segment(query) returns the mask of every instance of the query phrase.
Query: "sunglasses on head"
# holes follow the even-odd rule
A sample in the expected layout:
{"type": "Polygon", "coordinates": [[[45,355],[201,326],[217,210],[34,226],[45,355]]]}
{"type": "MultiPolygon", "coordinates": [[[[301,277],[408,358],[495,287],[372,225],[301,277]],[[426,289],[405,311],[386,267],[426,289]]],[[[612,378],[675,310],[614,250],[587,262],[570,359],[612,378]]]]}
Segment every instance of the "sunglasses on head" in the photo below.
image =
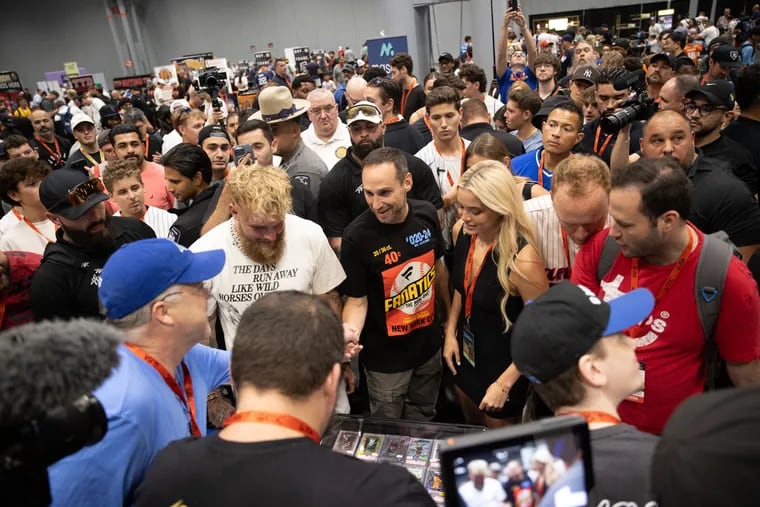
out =
{"type": "Polygon", "coordinates": [[[89,197],[96,194],[105,192],[105,188],[103,182],[97,178],[93,178],[77,185],[67,191],[66,199],[69,205],[73,206],[77,206],[85,203],[89,197]]]}
{"type": "Polygon", "coordinates": [[[346,111],[346,116],[347,120],[351,120],[355,118],[360,114],[364,116],[380,116],[381,114],[377,108],[367,105],[360,105],[358,106],[354,106],[350,108],[346,111]]]}

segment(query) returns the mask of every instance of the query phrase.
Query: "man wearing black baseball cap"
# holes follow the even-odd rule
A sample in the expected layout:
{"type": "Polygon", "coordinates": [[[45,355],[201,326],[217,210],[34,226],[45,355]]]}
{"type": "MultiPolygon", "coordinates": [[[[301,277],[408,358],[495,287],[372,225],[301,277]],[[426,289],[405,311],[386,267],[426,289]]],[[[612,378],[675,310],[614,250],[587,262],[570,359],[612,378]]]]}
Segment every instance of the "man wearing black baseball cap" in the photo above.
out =
{"type": "Polygon", "coordinates": [[[749,149],[730,138],[721,134],[722,126],[732,120],[735,103],[734,86],[730,81],[722,80],[714,80],[706,83],[700,87],[685,94],[684,109],[686,115],[689,119],[691,128],[694,133],[694,142],[696,147],[702,150],[703,156],[727,162],[733,174],[743,181],[754,195],[758,193],[758,175],[753,157],[749,149]]]}
{"type": "Polygon", "coordinates": [[[449,52],[444,52],[439,56],[438,60],[440,72],[443,74],[448,74],[454,71],[455,66],[455,62],[453,57],[449,52]]]}
{"type": "Polygon", "coordinates": [[[676,58],[673,54],[661,52],[652,56],[646,70],[647,96],[655,98],[659,97],[660,91],[665,82],[666,82],[675,75],[676,63],[676,58]]]}
{"type": "Polygon", "coordinates": [[[615,504],[648,505],[651,500],[649,489],[649,468],[657,438],[620,422],[617,406],[623,399],[636,393],[643,386],[643,372],[639,368],[634,349],[634,341],[625,334],[627,330],[648,317],[654,306],[654,296],[646,289],[637,289],[607,303],[587,288],[563,281],[526,306],[513,326],[512,353],[514,364],[534,385],[535,391],[557,415],[576,414],[586,418],[590,427],[595,485],[590,494],[589,505],[615,504]]]}
{"type": "Polygon", "coordinates": [[[757,500],[756,479],[760,473],[760,441],[757,437],[757,429],[760,422],[760,391],[756,388],[719,390],[690,398],[681,404],[668,421],[655,451],[651,470],[653,495],[660,507],[671,507],[688,505],[693,507],[723,505],[727,506],[754,505],[757,500]]]}
{"type": "Polygon", "coordinates": [[[711,81],[729,79],[732,71],[737,71],[741,66],[741,55],[739,50],[731,45],[718,45],[711,52],[708,62],[708,71],[702,76],[701,85],[711,81]]]}
{"type": "Polygon", "coordinates": [[[208,156],[212,164],[212,183],[222,181],[226,178],[230,156],[230,147],[231,143],[229,135],[226,128],[218,124],[213,124],[205,127],[199,132],[198,143],[203,150],[208,156]]]}
{"type": "Polygon", "coordinates": [[[123,217],[107,217],[105,206],[107,197],[102,181],[75,170],[61,169],[53,172],[44,179],[39,188],[40,200],[48,211],[47,217],[57,226],[55,243],[48,244],[40,268],[32,281],[31,292],[32,310],[36,321],[56,318],[67,319],[75,317],[98,317],[102,315],[97,296],[101,269],[111,254],[122,245],[136,240],[155,237],[153,230],[138,219],[123,217]]]}

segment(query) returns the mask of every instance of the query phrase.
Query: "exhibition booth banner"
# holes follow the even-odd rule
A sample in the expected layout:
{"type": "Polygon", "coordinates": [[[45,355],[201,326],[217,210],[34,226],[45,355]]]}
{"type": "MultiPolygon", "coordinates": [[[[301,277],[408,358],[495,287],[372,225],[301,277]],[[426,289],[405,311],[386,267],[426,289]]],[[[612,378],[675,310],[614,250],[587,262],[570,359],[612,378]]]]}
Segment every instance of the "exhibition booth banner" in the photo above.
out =
{"type": "Polygon", "coordinates": [[[397,36],[395,37],[387,37],[367,40],[368,63],[370,67],[381,67],[385,69],[386,73],[390,74],[390,61],[393,56],[398,53],[408,53],[408,44],[406,36],[397,36]]]}

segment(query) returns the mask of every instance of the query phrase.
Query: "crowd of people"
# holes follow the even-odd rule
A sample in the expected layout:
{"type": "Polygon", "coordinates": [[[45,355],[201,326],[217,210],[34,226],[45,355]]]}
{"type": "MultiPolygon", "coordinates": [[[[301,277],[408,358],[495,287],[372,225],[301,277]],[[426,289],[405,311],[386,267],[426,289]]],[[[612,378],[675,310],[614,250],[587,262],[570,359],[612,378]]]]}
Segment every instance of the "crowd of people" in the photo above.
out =
{"type": "MultiPolygon", "coordinates": [[[[521,9],[505,11],[499,35],[493,83],[472,57],[471,44],[457,59],[448,53],[421,79],[410,54],[398,53],[390,59],[390,75],[347,50],[317,56],[298,73],[282,58],[234,79],[237,90],[257,89],[253,108],[240,111],[234,95],[208,93],[182,74],[171,98],[158,105],[155,90],[39,92],[18,98],[15,110],[0,118],[0,191],[5,213],[0,222],[2,330],[25,322],[80,317],[105,319],[125,333],[120,365],[95,394],[106,409],[110,427],[103,441],[58,462],[49,469],[54,505],[233,505],[248,497],[278,505],[431,505],[426,490],[401,468],[357,462],[316,446],[335,412],[414,421],[436,421],[447,391],[465,423],[495,428],[556,414],[578,414],[590,423],[595,477],[592,505],[680,505],[672,488],[714,488],[747,503],[751,481],[728,465],[707,483],[659,480],[669,464],[687,459],[672,449],[692,445],[669,427],[684,422],[671,417],[685,399],[727,385],[740,401],[720,409],[726,422],[755,414],[760,370],[760,205],[760,70],[755,51],[760,35],[760,6],[747,19],[685,20],[666,30],[654,19],[645,45],[614,37],[606,27],[533,34],[521,9]],[[233,381],[237,400],[220,387],[233,381]]],[[[509,462],[504,476],[487,462],[472,463],[466,505],[549,505],[552,466],[537,451],[532,474],[509,462]],[[532,503],[522,503],[491,477],[527,483],[532,503]]]]}

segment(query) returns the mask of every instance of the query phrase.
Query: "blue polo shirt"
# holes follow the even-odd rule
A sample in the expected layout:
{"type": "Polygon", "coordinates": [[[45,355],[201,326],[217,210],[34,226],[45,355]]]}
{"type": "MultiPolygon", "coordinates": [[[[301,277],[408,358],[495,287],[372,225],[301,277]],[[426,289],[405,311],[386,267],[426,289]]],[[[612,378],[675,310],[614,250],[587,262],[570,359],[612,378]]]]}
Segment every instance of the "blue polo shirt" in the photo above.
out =
{"type": "MultiPolygon", "coordinates": [[[[172,441],[190,436],[189,417],[188,411],[154,368],[139,358],[121,344],[118,350],[120,364],[94,394],[104,407],[108,421],[108,430],[103,440],[59,461],[48,468],[53,506],[111,506],[132,505],[135,488],[142,482],[146,469],[158,452],[172,441]]],[[[196,344],[183,358],[191,376],[199,428],[206,434],[206,403],[209,392],[229,381],[229,369],[230,353],[196,344]]],[[[176,373],[179,385],[183,386],[182,368],[178,367],[176,373]]]]}

